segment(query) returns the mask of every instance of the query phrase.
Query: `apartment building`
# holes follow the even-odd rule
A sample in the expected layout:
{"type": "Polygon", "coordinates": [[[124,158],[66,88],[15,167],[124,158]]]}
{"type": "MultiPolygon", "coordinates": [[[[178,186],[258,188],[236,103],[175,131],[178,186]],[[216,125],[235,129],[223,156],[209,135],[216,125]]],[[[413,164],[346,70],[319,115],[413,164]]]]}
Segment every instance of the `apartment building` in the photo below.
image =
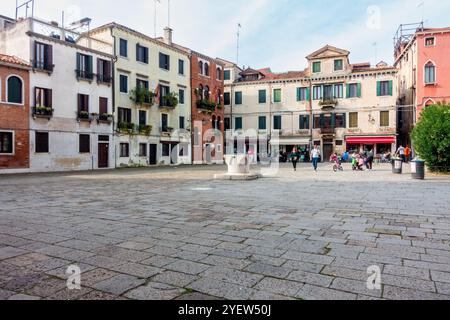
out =
{"type": "Polygon", "coordinates": [[[29,92],[29,72],[31,67],[27,62],[15,57],[0,54],[0,173],[4,173],[23,172],[28,170],[30,165],[29,134],[30,117],[29,92]]]}
{"type": "Polygon", "coordinates": [[[155,39],[117,23],[111,23],[92,30],[89,34],[96,39],[109,44],[114,47],[114,56],[115,60],[113,74],[115,80],[114,93],[116,143],[115,150],[117,167],[179,164],[191,164],[191,118],[191,92],[189,54],[172,43],[172,31],[169,27],[165,29],[165,37],[161,40],[155,39]]]}
{"type": "Polygon", "coordinates": [[[411,144],[410,138],[410,134],[415,123],[420,118],[420,114],[426,106],[435,104],[441,102],[450,102],[450,78],[446,75],[450,74],[450,60],[448,57],[450,50],[450,27],[444,28],[425,28],[421,22],[420,24],[409,24],[400,26],[395,37],[395,51],[394,55],[395,59],[394,65],[399,71],[398,75],[399,91],[398,93],[399,99],[398,105],[404,106],[399,110],[399,123],[398,125],[400,138],[402,145],[411,144]]]}
{"type": "MultiPolygon", "coordinates": [[[[247,68],[243,70],[232,64],[225,65],[225,72],[230,79],[225,81],[225,117],[226,129],[230,129],[236,134],[250,130],[268,136],[269,143],[268,147],[272,154],[277,154],[279,150],[289,153],[294,147],[298,147],[307,154],[314,145],[320,146],[324,161],[334,152],[341,153],[345,151],[353,152],[371,148],[378,154],[388,151],[394,151],[396,147],[397,83],[396,85],[397,70],[382,62],[373,67],[368,63],[351,64],[349,58],[351,52],[327,45],[307,57],[308,67],[302,71],[293,71],[282,73],[273,73],[270,68],[260,69],[247,68]]],[[[249,137],[245,152],[255,155],[259,154],[258,145],[258,137],[249,137]]]]}
{"type": "Polygon", "coordinates": [[[113,108],[112,101],[112,48],[109,44],[93,39],[88,36],[63,28],[56,23],[33,18],[28,18],[17,21],[0,31],[0,53],[17,56],[31,65],[28,95],[30,96],[30,171],[56,171],[89,170],[114,167],[114,148],[109,147],[114,143],[112,121],[113,108]]]}

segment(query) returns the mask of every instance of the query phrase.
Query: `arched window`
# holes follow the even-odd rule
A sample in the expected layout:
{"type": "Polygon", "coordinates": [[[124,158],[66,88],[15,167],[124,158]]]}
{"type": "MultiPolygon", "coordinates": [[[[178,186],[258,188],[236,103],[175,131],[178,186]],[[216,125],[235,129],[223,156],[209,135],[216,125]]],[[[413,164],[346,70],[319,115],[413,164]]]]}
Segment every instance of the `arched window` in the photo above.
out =
{"type": "Polygon", "coordinates": [[[216,101],[218,105],[221,105],[222,101],[222,93],[220,89],[218,89],[217,92],[217,97],[216,101]]]}
{"type": "Polygon", "coordinates": [[[198,90],[198,98],[199,100],[203,100],[204,98],[204,89],[202,84],[200,84],[198,90]]]}
{"type": "Polygon", "coordinates": [[[203,62],[201,61],[200,60],[198,66],[199,64],[199,74],[203,74],[203,62]]]}
{"type": "Polygon", "coordinates": [[[206,63],[204,65],[204,74],[205,76],[209,76],[209,65],[210,64],[206,63]]]}
{"type": "Polygon", "coordinates": [[[213,115],[212,118],[212,124],[214,129],[217,129],[217,120],[215,115],[213,115]]]}
{"type": "Polygon", "coordinates": [[[210,98],[210,90],[209,86],[206,86],[204,92],[204,98],[207,100],[211,99],[210,98]]]}
{"type": "Polygon", "coordinates": [[[23,85],[22,80],[18,77],[16,76],[12,76],[8,78],[7,83],[7,102],[11,103],[22,104],[23,104],[23,85]]]}
{"type": "Polygon", "coordinates": [[[217,76],[216,79],[218,80],[222,80],[222,72],[221,68],[218,67],[216,71],[217,76]]]}
{"type": "Polygon", "coordinates": [[[221,124],[222,120],[221,117],[218,117],[217,120],[217,129],[220,130],[221,130],[222,126],[222,122],[221,124]]]}
{"type": "Polygon", "coordinates": [[[436,68],[433,62],[429,61],[425,66],[425,84],[432,84],[436,83],[436,68]]]}

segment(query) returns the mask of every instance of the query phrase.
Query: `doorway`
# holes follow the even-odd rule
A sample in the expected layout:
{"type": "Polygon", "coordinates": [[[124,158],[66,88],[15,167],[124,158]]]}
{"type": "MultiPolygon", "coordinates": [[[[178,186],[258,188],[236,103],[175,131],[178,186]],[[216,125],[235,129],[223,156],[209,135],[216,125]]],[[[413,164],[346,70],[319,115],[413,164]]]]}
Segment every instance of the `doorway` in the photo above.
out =
{"type": "Polygon", "coordinates": [[[149,164],[152,165],[156,165],[157,163],[157,145],[155,144],[150,144],[149,157],[149,164]]]}
{"type": "Polygon", "coordinates": [[[322,161],[324,162],[328,162],[331,157],[331,156],[333,153],[333,148],[334,148],[333,144],[328,143],[324,143],[323,148],[323,157],[322,161]]]}
{"type": "Polygon", "coordinates": [[[99,143],[98,146],[98,168],[108,168],[109,166],[109,143],[99,143]]]}
{"type": "Polygon", "coordinates": [[[178,159],[177,144],[171,144],[170,147],[171,147],[170,160],[171,165],[179,164],[178,163],[178,159]]]}

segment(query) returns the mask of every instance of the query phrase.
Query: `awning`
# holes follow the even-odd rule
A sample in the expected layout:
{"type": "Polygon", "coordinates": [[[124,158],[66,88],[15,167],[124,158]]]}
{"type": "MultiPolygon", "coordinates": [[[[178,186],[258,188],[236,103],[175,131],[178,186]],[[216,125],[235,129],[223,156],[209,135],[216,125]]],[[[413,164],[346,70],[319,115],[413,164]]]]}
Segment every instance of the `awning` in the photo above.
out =
{"type": "Polygon", "coordinates": [[[277,144],[282,146],[299,145],[310,145],[310,139],[308,138],[281,138],[279,139],[272,139],[271,142],[272,145],[277,145],[277,144]]]}
{"type": "Polygon", "coordinates": [[[396,142],[396,137],[394,136],[366,136],[362,137],[347,137],[345,142],[349,145],[356,144],[391,144],[396,142]]]}

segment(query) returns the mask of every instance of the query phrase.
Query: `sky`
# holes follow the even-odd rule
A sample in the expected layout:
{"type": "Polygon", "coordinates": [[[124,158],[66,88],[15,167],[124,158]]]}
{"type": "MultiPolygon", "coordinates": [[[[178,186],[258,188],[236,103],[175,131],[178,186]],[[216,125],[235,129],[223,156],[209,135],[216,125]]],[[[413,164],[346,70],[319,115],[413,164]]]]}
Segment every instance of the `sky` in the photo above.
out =
{"type": "MultiPolygon", "coordinates": [[[[156,1],[157,15],[156,23],[157,36],[162,36],[164,27],[169,23],[168,5],[170,1],[170,25],[174,30],[174,42],[191,48],[212,57],[219,57],[236,63],[237,57],[237,36],[238,24],[241,23],[240,36],[239,65],[254,68],[270,67],[274,72],[282,72],[290,70],[303,70],[307,65],[306,56],[328,44],[351,52],[350,63],[369,62],[375,64],[381,60],[393,64],[393,38],[399,24],[425,21],[425,27],[443,27],[450,26],[448,15],[450,11],[450,0],[318,0],[314,1],[302,0],[159,0],[129,0],[120,3],[112,0],[35,0],[35,16],[46,20],[61,21],[61,12],[65,11],[65,21],[70,22],[80,18],[89,17],[93,19],[92,27],[114,21],[149,35],[154,36],[154,14],[156,1]]],[[[15,16],[15,0],[0,0],[0,15],[15,16]]],[[[19,0],[20,4],[26,0],[19,0]]]]}

